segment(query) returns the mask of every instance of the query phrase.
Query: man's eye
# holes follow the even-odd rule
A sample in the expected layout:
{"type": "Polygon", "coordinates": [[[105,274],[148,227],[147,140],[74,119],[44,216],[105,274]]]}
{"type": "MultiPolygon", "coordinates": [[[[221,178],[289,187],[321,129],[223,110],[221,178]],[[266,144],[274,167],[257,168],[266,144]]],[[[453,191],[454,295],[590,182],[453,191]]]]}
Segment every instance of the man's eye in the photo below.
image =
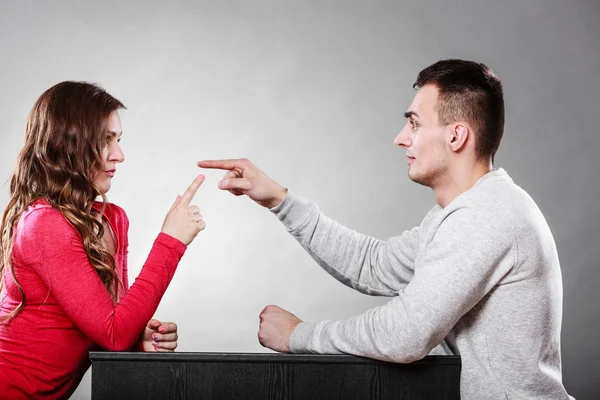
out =
{"type": "Polygon", "coordinates": [[[121,138],[118,138],[117,141],[117,143],[120,143],[121,142],[121,138]]]}
{"type": "Polygon", "coordinates": [[[412,127],[415,131],[418,127],[418,126],[416,122],[417,121],[412,120],[414,121],[409,122],[412,124],[412,127]]]}

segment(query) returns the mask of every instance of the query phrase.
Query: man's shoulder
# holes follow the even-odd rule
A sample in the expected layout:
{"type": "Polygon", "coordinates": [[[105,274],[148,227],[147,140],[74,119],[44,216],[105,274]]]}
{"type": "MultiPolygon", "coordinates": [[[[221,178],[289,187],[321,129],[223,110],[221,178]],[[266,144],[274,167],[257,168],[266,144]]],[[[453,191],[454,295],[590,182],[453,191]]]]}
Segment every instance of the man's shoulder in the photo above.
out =
{"type": "Polygon", "coordinates": [[[446,216],[453,214],[460,215],[465,228],[487,230],[491,228],[503,231],[513,237],[515,241],[527,240],[529,236],[548,235],[547,223],[542,213],[535,202],[529,194],[519,186],[510,181],[498,179],[476,187],[460,196],[444,210],[446,216]]]}

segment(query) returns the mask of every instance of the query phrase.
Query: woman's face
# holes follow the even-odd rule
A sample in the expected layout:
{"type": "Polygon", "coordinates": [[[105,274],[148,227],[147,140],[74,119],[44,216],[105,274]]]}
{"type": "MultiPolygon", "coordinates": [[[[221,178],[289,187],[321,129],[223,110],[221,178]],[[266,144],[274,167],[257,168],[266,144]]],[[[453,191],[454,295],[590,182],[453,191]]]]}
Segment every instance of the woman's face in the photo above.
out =
{"type": "Polygon", "coordinates": [[[124,155],[120,147],[119,143],[122,132],[121,121],[118,112],[114,111],[110,115],[108,119],[107,130],[105,133],[105,146],[103,149],[103,161],[104,165],[103,170],[95,177],[93,181],[96,187],[104,194],[110,190],[112,178],[116,172],[116,165],[124,161],[124,155]]]}

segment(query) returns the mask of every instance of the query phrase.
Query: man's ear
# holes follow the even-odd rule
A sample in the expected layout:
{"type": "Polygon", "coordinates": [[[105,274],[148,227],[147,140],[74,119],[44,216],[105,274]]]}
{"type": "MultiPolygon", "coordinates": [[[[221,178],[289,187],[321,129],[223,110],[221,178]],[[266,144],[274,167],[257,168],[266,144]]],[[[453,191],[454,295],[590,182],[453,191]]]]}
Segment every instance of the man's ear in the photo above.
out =
{"type": "Polygon", "coordinates": [[[466,123],[460,122],[456,122],[449,126],[450,130],[448,133],[448,144],[453,152],[458,152],[464,149],[469,138],[472,133],[470,127],[466,123]]]}

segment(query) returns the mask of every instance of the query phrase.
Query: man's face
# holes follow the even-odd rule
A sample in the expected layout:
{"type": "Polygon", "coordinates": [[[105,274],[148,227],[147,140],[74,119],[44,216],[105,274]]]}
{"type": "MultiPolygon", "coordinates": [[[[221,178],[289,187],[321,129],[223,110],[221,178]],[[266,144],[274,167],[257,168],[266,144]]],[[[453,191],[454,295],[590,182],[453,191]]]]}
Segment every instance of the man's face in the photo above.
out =
{"type": "Polygon", "coordinates": [[[395,144],[405,149],[409,166],[408,174],[410,179],[425,186],[432,187],[443,179],[448,168],[448,155],[444,140],[444,134],[446,127],[439,126],[436,107],[438,100],[438,89],[432,85],[424,85],[417,93],[405,116],[408,122],[394,140],[395,144]]]}

